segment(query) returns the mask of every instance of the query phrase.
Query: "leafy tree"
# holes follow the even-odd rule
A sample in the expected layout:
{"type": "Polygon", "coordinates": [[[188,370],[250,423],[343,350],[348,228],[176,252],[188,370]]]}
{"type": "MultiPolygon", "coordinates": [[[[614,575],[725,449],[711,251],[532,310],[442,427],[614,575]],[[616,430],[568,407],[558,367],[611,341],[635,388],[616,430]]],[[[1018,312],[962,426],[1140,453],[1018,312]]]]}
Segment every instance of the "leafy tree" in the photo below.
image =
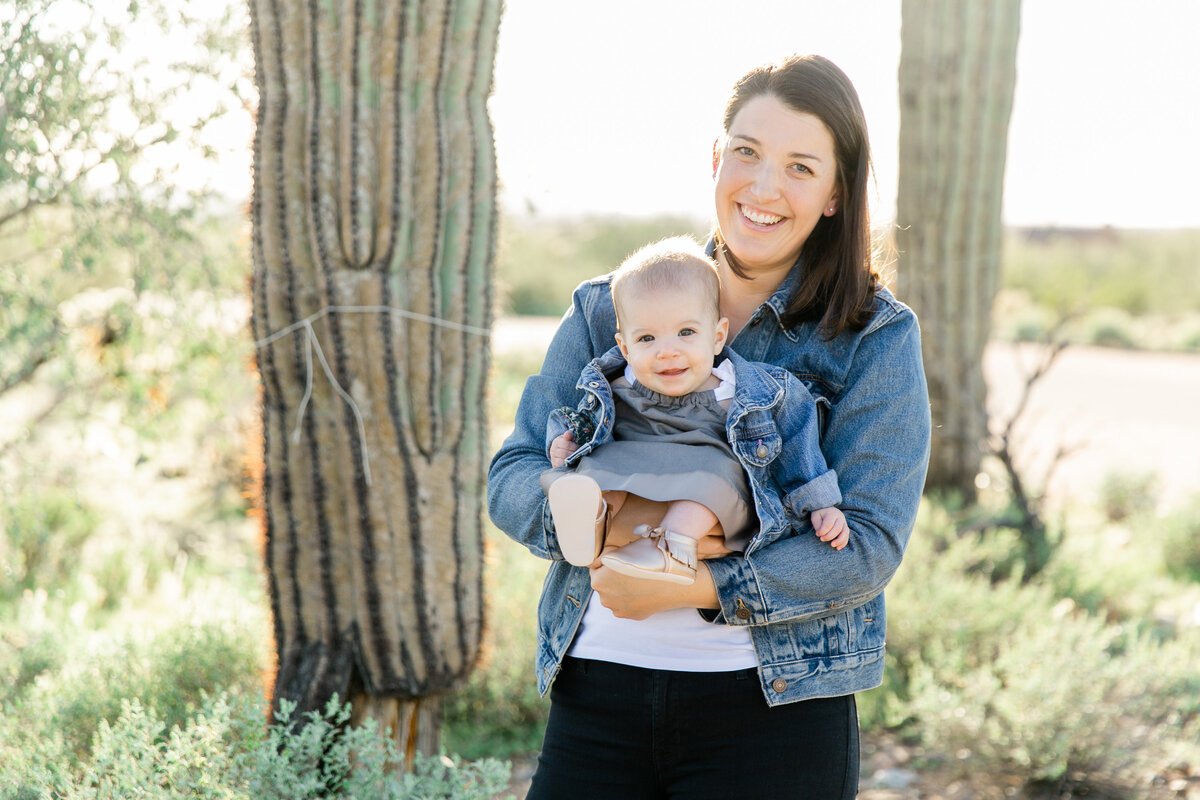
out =
{"type": "Polygon", "coordinates": [[[196,217],[213,197],[214,187],[182,173],[185,162],[216,158],[219,151],[209,124],[238,109],[250,87],[243,75],[243,28],[232,7],[180,0],[141,0],[120,6],[65,0],[11,0],[0,7],[0,190],[0,349],[0,394],[25,380],[58,350],[64,325],[58,310],[58,303],[87,286],[172,289],[185,270],[202,275],[209,264],[194,239],[196,217]]]}

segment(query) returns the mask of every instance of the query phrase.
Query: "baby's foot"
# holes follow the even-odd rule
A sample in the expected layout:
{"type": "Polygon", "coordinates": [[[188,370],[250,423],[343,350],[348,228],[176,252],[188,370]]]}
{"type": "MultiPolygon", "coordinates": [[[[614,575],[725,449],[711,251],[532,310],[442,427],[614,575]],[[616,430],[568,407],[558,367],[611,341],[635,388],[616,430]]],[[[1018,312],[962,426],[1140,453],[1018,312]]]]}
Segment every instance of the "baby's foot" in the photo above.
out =
{"type": "Polygon", "coordinates": [[[628,576],[687,585],[694,582],[696,573],[697,543],[694,539],[664,528],[652,528],[648,525],[638,525],[633,532],[640,538],[603,556],[601,563],[619,573],[628,576]]]}

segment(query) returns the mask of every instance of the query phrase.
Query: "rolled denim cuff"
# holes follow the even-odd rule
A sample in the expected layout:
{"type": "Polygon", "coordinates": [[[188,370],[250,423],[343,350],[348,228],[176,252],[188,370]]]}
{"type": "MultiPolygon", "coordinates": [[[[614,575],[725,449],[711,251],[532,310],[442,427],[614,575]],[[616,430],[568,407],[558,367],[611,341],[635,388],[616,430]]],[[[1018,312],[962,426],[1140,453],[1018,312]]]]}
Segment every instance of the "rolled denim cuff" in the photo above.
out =
{"type": "Polygon", "coordinates": [[[797,518],[807,521],[808,516],[817,509],[836,506],[843,501],[835,471],[831,469],[787,494],[783,503],[797,518]]]}
{"type": "Polygon", "coordinates": [[[720,605],[720,615],[727,624],[743,626],[764,624],[768,622],[766,610],[753,568],[745,558],[738,556],[730,556],[724,558],[705,560],[712,576],[720,605]]]}
{"type": "Polygon", "coordinates": [[[546,554],[551,560],[565,560],[560,547],[549,506],[548,500],[543,500],[541,505],[542,515],[542,528],[544,533],[546,554]]]}

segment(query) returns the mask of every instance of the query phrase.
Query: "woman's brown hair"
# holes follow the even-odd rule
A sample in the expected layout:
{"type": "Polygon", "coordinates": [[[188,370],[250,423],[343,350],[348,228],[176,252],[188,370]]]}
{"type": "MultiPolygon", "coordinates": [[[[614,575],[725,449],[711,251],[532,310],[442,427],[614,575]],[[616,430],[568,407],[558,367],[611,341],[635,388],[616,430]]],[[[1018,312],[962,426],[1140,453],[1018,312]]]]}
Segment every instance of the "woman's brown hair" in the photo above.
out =
{"type": "MultiPolygon", "coordinates": [[[[856,91],[847,76],[827,58],[813,55],[796,55],[778,63],[753,69],[736,83],[724,113],[724,129],[727,134],[735,117],[747,101],[760,96],[773,96],[793,110],[814,115],[824,124],[834,140],[837,174],[838,212],[831,217],[822,216],[800,250],[803,272],[799,284],[790,297],[782,321],[788,328],[805,321],[819,321],[822,335],[830,340],[843,332],[861,330],[869,321],[880,279],[873,263],[867,187],[871,168],[870,150],[864,114],[856,91]]],[[[720,241],[719,232],[717,238],[735,275],[748,277],[734,256],[720,241]]]]}

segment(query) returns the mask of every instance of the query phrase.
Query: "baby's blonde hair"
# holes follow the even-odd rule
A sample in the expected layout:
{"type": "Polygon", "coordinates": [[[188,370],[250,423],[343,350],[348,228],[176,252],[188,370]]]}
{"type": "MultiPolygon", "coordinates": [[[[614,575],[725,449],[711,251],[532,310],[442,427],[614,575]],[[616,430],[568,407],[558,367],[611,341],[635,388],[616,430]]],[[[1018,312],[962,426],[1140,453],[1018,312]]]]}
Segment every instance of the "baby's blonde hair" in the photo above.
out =
{"type": "Polygon", "coordinates": [[[641,248],[625,259],[615,273],[611,286],[611,291],[619,330],[622,302],[638,291],[656,292],[667,290],[679,292],[700,290],[706,303],[710,305],[715,320],[720,318],[720,284],[716,263],[707,256],[703,248],[691,236],[677,236],[667,238],[641,248]]]}

